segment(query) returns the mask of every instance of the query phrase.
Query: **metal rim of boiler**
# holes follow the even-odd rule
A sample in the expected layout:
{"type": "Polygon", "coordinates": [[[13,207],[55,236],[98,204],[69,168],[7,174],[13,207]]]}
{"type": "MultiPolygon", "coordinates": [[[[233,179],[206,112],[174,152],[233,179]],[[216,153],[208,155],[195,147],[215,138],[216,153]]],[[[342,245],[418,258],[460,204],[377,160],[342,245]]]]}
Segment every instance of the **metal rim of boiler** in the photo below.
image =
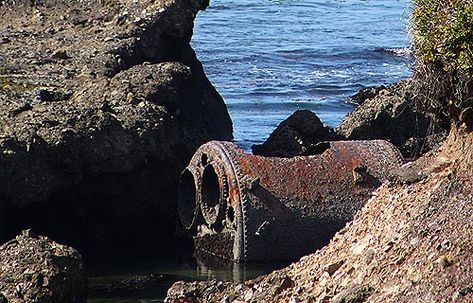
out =
{"type": "MultiPolygon", "coordinates": [[[[241,171],[249,165],[244,161],[246,154],[235,145],[229,142],[212,141],[200,147],[194,156],[189,166],[198,170],[203,175],[210,175],[212,180],[211,184],[215,190],[214,199],[210,206],[219,208],[212,212],[212,217],[205,219],[201,214],[203,227],[202,231],[211,235],[222,232],[230,232],[233,237],[233,253],[233,261],[241,262],[254,257],[250,250],[252,245],[251,236],[248,232],[249,227],[247,214],[251,206],[249,192],[252,188],[248,183],[247,176],[241,171]],[[228,195],[223,194],[221,190],[225,183],[221,180],[226,180],[228,195]],[[222,229],[219,229],[217,223],[222,223],[222,229]]],[[[330,143],[330,152],[326,152],[312,156],[307,156],[310,158],[315,157],[320,159],[320,163],[334,161],[339,157],[351,159],[348,166],[356,166],[359,161],[362,167],[361,163],[374,158],[379,154],[389,154],[396,162],[400,163],[399,151],[393,150],[383,141],[352,141],[348,142],[338,141],[330,143]]],[[[374,173],[384,179],[389,173],[383,171],[384,166],[389,164],[381,160],[374,163],[374,173]]],[[[201,182],[198,192],[201,213],[205,212],[202,201],[202,184],[207,182],[201,182]]],[[[369,178],[370,170],[365,178],[369,178]]]]}
{"type": "Polygon", "coordinates": [[[226,175],[223,168],[217,163],[210,161],[204,168],[201,179],[202,181],[200,193],[200,204],[203,217],[206,223],[218,229],[222,224],[226,213],[228,193],[228,187],[226,175]]]}
{"type": "MultiPolygon", "coordinates": [[[[210,163],[218,177],[219,185],[223,185],[219,202],[219,212],[209,219],[206,223],[214,224],[218,229],[223,220],[231,221],[235,225],[235,229],[233,233],[233,258],[235,262],[240,262],[245,261],[246,257],[245,225],[244,202],[246,198],[244,190],[240,183],[241,172],[235,155],[232,155],[230,151],[238,148],[233,143],[229,142],[212,141],[202,146],[191,161],[191,166],[198,167],[204,170],[210,163]],[[220,166],[215,163],[222,163],[220,166]]],[[[202,200],[200,200],[202,216],[205,217],[202,205],[202,200]]]]}
{"type": "Polygon", "coordinates": [[[200,210],[199,196],[200,186],[199,180],[201,180],[198,170],[193,169],[188,167],[181,174],[180,181],[179,179],[177,198],[178,196],[178,212],[181,223],[185,229],[189,230],[193,229],[198,225],[200,220],[198,219],[200,214],[199,210],[200,210]]]}

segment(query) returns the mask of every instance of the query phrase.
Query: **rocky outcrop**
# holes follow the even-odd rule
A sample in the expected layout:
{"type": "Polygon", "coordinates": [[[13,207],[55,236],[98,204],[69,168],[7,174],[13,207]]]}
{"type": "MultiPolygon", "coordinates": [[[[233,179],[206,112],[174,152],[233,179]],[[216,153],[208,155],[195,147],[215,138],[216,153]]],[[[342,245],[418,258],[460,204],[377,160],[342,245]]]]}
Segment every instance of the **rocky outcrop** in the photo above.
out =
{"type": "Polygon", "coordinates": [[[77,248],[87,256],[119,246],[118,253],[132,252],[136,255],[141,248],[159,247],[159,241],[173,234],[176,210],[175,189],[180,172],[199,145],[212,139],[227,140],[232,139],[232,124],[223,101],[206,77],[201,66],[189,44],[196,14],[208,5],[208,1],[191,0],[141,1],[76,1],[60,0],[38,1],[7,1],[0,8],[0,219],[4,240],[27,226],[77,248]]]}
{"type": "Polygon", "coordinates": [[[424,176],[415,180],[386,183],[377,190],[355,219],[337,234],[327,246],[313,254],[305,257],[286,268],[244,283],[237,283],[213,281],[188,283],[178,282],[168,291],[166,302],[323,302],[331,303],[352,302],[417,302],[420,298],[427,302],[473,302],[473,264],[472,260],[473,238],[472,234],[473,198],[473,134],[464,128],[459,130],[454,127],[449,137],[438,151],[428,153],[416,161],[403,167],[405,175],[424,176]]]}
{"type": "Polygon", "coordinates": [[[434,147],[446,137],[448,127],[417,110],[412,95],[412,85],[414,85],[412,80],[404,80],[400,82],[385,88],[371,89],[365,92],[361,92],[353,97],[362,104],[352,112],[347,115],[337,129],[337,133],[341,136],[349,140],[360,140],[383,139],[389,141],[399,148],[405,158],[415,158],[434,147]]]}
{"type": "Polygon", "coordinates": [[[299,155],[306,155],[316,151],[316,145],[321,142],[337,140],[337,136],[331,128],[324,126],[316,114],[308,110],[298,110],[278,125],[278,126],[264,143],[260,145],[253,145],[252,150],[254,155],[281,157],[291,157],[299,155]]]}
{"type": "Polygon", "coordinates": [[[46,237],[36,235],[30,230],[26,230],[20,235],[0,247],[0,297],[4,298],[2,302],[19,303],[27,302],[50,303],[86,303],[87,283],[81,257],[77,251],[69,247],[54,242],[46,237]]]}
{"type": "Polygon", "coordinates": [[[389,141],[399,148],[404,157],[410,159],[415,158],[438,145],[445,138],[448,131],[448,126],[424,113],[417,110],[412,94],[415,83],[411,80],[405,80],[390,86],[370,87],[361,90],[349,100],[357,105],[354,111],[346,115],[341,123],[337,128],[335,133],[330,127],[324,126],[318,117],[313,113],[307,110],[297,111],[279,125],[262,145],[252,145],[253,154],[265,156],[290,157],[300,155],[307,155],[320,153],[322,146],[317,144],[324,141],[345,140],[372,140],[383,139],[389,141]]]}
{"type": "Polygon", "coordinates": [[[349,103],[350,102],[359,106],[363,104],[366,100],[371,99],[375,97],[379,94],[379,92],[386,89],[387,88],[384,84],[380,86],[366,87],[359,90],[356,94],[352,95],[349,99],[349,103]]]}

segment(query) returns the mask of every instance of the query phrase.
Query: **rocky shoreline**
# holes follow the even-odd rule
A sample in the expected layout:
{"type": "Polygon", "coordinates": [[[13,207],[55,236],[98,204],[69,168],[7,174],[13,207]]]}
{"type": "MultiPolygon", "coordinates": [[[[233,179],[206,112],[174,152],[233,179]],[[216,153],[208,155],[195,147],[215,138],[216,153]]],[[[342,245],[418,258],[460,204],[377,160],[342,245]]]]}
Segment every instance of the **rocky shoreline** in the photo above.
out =
{"type": "Polygon", "coordinates": [[[319,118],[313,113],[309,111],[297,111],[280,124],[264,143],[252,147],[254,154],[265,156],[288,157],[311,154],[318,143],[326,141],[349,140],[387,140],[396,146],[406,159],[416,159],[426,152],[435,148],[446,138],[449,128],[448,123],[441,121],[425,112],[419,111],[416,107],[414,99],[415,85],[413,79],[407,79],[391,85],[363,89],[351,98],[351,102],[357,104],[356,108],[345,116],[340,125],[335,130],[323,125],[319,118]]]}
{"type": "MultiPolygon", "coordinates": [[[[178,251],[192,253],[178,223],[177,191],[179,176],[200,145],[213,140],[232,141],[232,123],[223,100],[207,78],[190,44],[196,14],[210,5],[207,0],[85,1],[53,0],[4,0],[0,5],[0,245],[0,302],[86,302],[87,286],[84,265],[116,258],[158,257],[178,251]]],[[[395,145],[403,155],[405,164],[375,191],[363,209],[321,249],[282,270],[242,283],[215,281],[175,283],[168,291],[166,302],[318,302],[322,303],[411,302],[423,297],[428,302],[471,302],[473,283],[472,243],[473,189],[472,107],[456,109],[450,119],[419,110],[419,79],[415,77],[390,86],[365,89],[352,98],[358,105],[336,129],[329,128],[311,111],[298,111],[282,122],[265,143],[252,147],[255,155],[286,158],[321,154],[329,141],[384,139],[395,145]]],[[[93,286],[89,290],[100,294],[133,291],[170,282],[167,276],[149,275],[93,286]]],[[[250,187],[258,182],[246,180],[250,187]]]]}

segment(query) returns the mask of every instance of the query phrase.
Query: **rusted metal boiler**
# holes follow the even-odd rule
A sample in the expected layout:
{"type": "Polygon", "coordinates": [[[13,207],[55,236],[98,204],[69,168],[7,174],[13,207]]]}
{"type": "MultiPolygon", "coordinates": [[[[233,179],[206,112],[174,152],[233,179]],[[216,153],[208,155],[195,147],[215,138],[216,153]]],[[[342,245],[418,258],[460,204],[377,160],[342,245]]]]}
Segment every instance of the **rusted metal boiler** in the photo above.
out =
{"type": "Polygon", "coordinates": [[[181,176],[178,195],[178,208],[182,225],[193,234],[197,253],[237,262],[258,261],[290,260],[315,251],[325,245],[337,231],[341,229],[368,200],[373,190],[390,177],[401,164],[402,158],[398,150],[388,142],[380,140],[372,141],[338,141],[323,143],[319,154],[289,158],[264,157],[247,154],[232,143],[213,141],[205,144],[198,149],[181,176]]]}

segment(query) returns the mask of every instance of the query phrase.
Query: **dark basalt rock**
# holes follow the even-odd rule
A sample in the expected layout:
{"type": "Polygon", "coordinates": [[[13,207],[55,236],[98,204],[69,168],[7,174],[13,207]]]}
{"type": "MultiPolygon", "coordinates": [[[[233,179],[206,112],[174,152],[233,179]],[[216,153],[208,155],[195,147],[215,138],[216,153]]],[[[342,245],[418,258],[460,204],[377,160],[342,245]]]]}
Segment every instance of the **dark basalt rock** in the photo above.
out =
{"type": "Polygon", "coordinates": [[[354,95],[350,97],[349,101],[357,105],[361,105],[367,100],[373,98],[377,95],[378,95],[380,91],[386,89],[386,86],[382,85],[380,86],[368,87],[361,89],[354,95]]]}
{"type": "Polygon", "coordinates": [[[11,237],[27,226],[79,249],[85,257],[105,255],[115,248],[113,255],[142,252],[165,251],[160,244],[173,236],[176,216],[175,192],[179,174],[197,148],[209,140],[232,140],[232,125],[224,102],[204,74],[202,67],[190,45],[194,19],[198,11],[207,7],[209,1],[187,0],[147,1],[78,1],[58,0],[34,1],[12,1],[6,0],[0,10],[0,89],[0,243],[11,237]]]}
{"type": "Polygon", "coordinates": [[[325,150],[324,141],[345,140],[372,140],[383,139],[389,141],[399,148],[405,158],[416,158],[425,152],[433,148],[445,138],[449,127],[416,109],[411,93],[413,82],[409,80],[405,80],[390,86],[369,87],[361,90],[350,99],[351,102],[358,104],[354,111],[346,115],[342,122],[334,132],[330,127],[324,126],[318,117],[313,113],[307,110],[297,111],[279,125],[262,145],[254,145],[252,149],[254,154],[265,156],[288,157],[303,155],[319,154],[325,150]]]}
{"type": "MultiPolygon", "coordinates": [[[[360,106],[346,116],[338,127],[336,132],[341,136],[349,140],[360,140],[383,139],[389,141],[399,148],[404,157],[409,158],[416,158],[425,152],[431,149],[444,139],[449,128],[424,113],[417,110],[414,104],[412,96],[412,85],[414,85],[412,80],[404,80],[400,82],[380,90],[375,91],[373,96],[365,99],[360,106]]],[[[360,95],[366,95],[364,92],[360,95]]]]}
{"type": "Polygon", "coordinates": [[[36,235],[28,230],[0,247],[0,302],[13,302],[20,303],[24,302],[53,303],[86,303],[87,283],[81,257],[76,250],[54,242],[46,237],[36,235]]]}
{"type": "Polygon", "coordinates": [[[252,150],[254,155],[282,157],[291,157],[299,155],[306,154],[315,148],[318,143],[325,141],[332,141],[337,139],[337,135],[330,127],[324,126],[316,114],[308,110],[298,110],[278,125],[278,126],[264,143],[260,145],[253,145],[252,150]]]}

